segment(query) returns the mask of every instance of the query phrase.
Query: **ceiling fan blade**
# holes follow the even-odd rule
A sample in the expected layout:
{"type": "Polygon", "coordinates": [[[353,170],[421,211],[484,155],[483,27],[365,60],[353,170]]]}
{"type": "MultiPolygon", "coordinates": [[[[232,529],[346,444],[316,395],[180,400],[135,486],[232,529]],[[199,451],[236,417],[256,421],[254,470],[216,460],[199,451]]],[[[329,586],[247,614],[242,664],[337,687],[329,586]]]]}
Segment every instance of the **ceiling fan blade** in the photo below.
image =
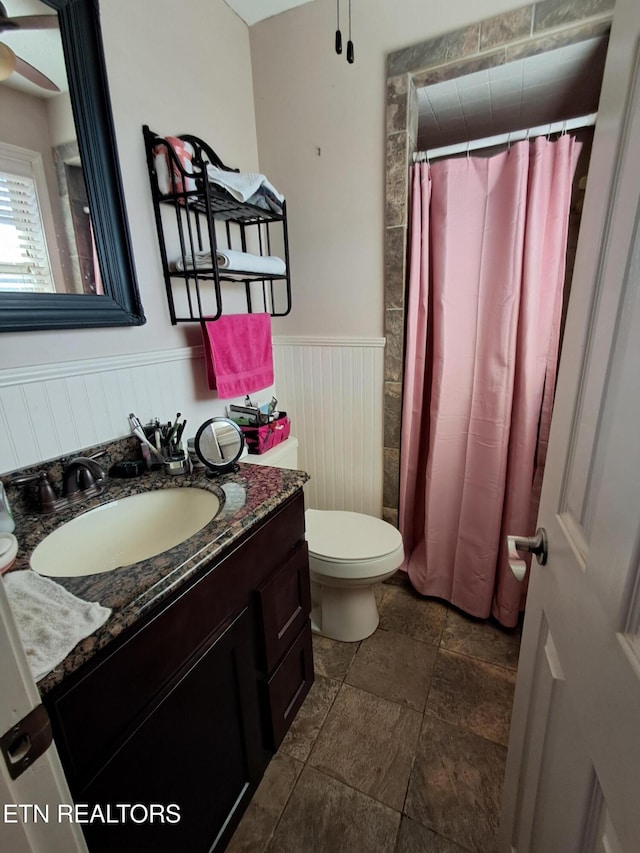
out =
{"type": "Polygon", "coordinates": [[[37,69],[25,60],[16,55],[16,63],[15,72],[19,74],[36,85],[48,91],[55,92],[60,92],[59,87],[37,69]]]}
{"type": "Polygon", "coordinates": [[[22,16],[13,18],[9,18],[2,14],[0,9],[0,32],[12,30],[30,30],[58,28],[58,15],[44,15],[22,16]]]}

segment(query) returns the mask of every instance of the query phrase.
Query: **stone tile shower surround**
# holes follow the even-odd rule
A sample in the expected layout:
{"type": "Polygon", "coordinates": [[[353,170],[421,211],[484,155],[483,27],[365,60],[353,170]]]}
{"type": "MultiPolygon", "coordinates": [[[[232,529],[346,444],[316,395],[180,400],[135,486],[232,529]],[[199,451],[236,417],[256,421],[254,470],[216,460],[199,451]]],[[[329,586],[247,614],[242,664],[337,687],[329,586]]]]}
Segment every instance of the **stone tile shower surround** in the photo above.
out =
{"type": "Polygon", "coordinates": [[[413,152],[417,150],[418,118],[417,89],[426,86],[597,37],[607,39],[615,0],[544,0],[394,52],[388,56],[386,129],[387,135],[385,185],[385,234],[384,243],[385,331],[386,341],[384,377],[384,476],[383,517],[394,524],[398,524],[398,492],[403,369],[406,279],[407,275],[408,199],[409,168],[413,152]]]}

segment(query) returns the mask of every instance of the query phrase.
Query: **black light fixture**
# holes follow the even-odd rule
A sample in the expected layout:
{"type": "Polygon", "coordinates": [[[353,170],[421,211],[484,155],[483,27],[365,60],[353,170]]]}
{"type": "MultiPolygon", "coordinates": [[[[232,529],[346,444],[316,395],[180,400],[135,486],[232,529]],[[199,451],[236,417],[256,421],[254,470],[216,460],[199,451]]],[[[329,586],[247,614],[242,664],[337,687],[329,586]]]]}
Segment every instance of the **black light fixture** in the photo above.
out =
{"type": "MultiPolygon", "coordinates": [[[[354,47],[351,35],[351,0],[349,0],[348,23],[348,32],[349,36],[347,44],[346,58],[349,64],[353,64],[354,60],[354,47]]],[[[337,27],[335,35],[335,51],[339,56],[342,52],[342,36],[340,28],[340,0],[337,0],[337,27]]]]}

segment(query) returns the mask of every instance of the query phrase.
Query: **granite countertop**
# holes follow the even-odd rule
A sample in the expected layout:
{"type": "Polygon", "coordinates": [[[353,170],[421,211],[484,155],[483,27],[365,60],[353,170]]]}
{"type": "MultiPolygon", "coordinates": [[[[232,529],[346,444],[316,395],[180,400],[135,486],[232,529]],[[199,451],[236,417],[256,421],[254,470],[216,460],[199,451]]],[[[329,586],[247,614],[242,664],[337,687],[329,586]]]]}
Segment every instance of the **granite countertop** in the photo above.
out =
{"type": "Polygon", "coordinates": [[[37,683],[41,694],[45,694],[178,588],[190,580],[203,564],[212,560],[302,487],[309,477],[304,472],[239,463],[237,472],[210,479],[196,468],[192,474],[172,477],[152,471],[137,479],[108,479],[101,495],[54,515],[44,516],[26,512],[16,516],[16,534],[20,549],[12,571],[28,569],[30,555],[39,542],[54,529],[78,515],[102,504],[153,489],[195,487],[210,490],[219,497],[223,505],[217,516],[197,533],[179,545],[150,559],[100,574],[77,577],[57,577],[52,579],[80,598],[99,603],[112,609],[112,614],[103,626],[75,647],[60,665],[37,683]]]}

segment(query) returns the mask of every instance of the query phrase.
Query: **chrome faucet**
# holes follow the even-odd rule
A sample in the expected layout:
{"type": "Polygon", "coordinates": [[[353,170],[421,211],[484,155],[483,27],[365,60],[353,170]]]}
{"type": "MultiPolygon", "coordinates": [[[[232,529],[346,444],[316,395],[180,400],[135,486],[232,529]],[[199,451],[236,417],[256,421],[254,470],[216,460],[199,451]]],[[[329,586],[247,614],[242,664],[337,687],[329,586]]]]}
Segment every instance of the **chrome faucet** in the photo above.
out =
{"type": "Polygon", "coordinates": [[[71,459],[66,465],[63,473],[62,490],[62,497],[73,500],[92,489],[95,494],[100,491],[99,487],[106,478],[106,472],[94,459],[82,456],[71,459]]]}

